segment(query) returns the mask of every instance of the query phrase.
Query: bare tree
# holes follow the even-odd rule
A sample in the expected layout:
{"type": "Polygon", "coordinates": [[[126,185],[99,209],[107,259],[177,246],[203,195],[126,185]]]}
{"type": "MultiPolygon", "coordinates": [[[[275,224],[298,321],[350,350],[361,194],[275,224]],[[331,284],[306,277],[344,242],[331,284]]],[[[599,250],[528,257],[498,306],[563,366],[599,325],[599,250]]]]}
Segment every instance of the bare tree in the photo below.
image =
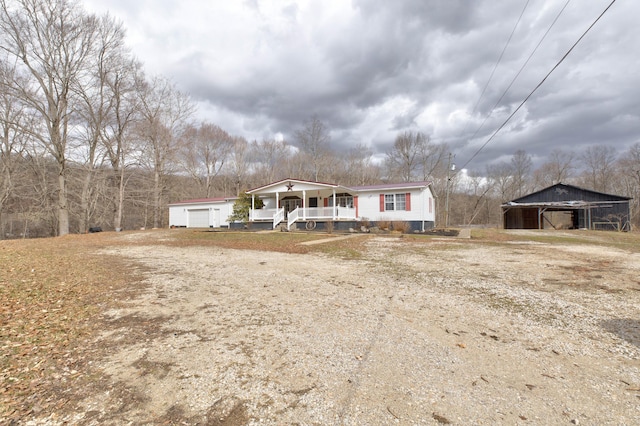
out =
{"type": "Polygon", "coordinates": [[[138,126],[138,133],[143,145],[141,162],[148,165],[153,175],[153,228],[161,227],[161,220],[165,206],[163,196],[166,176],[175,161],[179,146],[180,137],[187,126],[194,110],[194,106],[190,99],[166,79],[155,77],[142,92],[140,102],[140,109],[141,119],[138,126]]]}
{"type": "Polygon", "coordinates": [[[407,182],[413,180],[416,175],[419,162],[419,155],[422,149],[422,145],[427,144],[427,137],[420,132],[416,133],[407,131],[397,135],[393,145],[386,157],[386,167],[390,177],[395,177],[407,182]]]}
{"type": "Polygon", "coordinates": [[[520,197],[529,192],[529,189],[532,187],[531,182],[532,160],[530,155],[523,150],[517,150],[510,161],[513,179],[513,188],[516,197],[520,197]]]}
{"type": "Polygon", "coordinates": [[[347,185],[354,185],[359,186],[373,184],[379,180],[381,173],[380,168],[372,161],[373,153],[369,146],[362,144],[358,144],[347,152],[345,159],[345,178],[343,183],[347,185]]]}
{"type": "MultiPolygon", "coordinates": [[[[27,144],[29,130],[32,123],[30,111],[23,106],[12,94],[7,88],[7,84],[0,83],[0,226],[2,222],[2,216],[7,202],[15,193],[17,184],[16,180],[19,169],[23,165],[21,160],[27,144]]],[[[15,69],[0,61],[0,82],[9,82],[19,77],[15,76],[15,69]]],[[[4,237],[0,233],[0,240],[4,237]]]]}
{"type": "Polygon", "coordinates": [[[306,156],[312,169],[312,178],[317,182],[327,159],[328,155],[330,151],[329,146],[330,138],[329,131],[326,126],[317,116],[313,116],[309,121],[307,121],[302,129],[295,132],[295,137],[301,150],[306,156]]]}
{"type": "Polygon", "coordinates": [[[137,164],[134,155],[136,151],[133,132],[136,122],[139,118],[140,95],[144,89],[145,85],[140,63],[129,57],[122,57],[120,61],[113,64],[109,69],[106,80],[106,84],[108,89],[109,109],[108,119],[101,131],[101,143],[105,149],[106,155],[111,166],[114,184],[112,189],[113,225],[116,230],[121,230],[123,226],[122,222],[124,213],[125,192],[126,184],[128,180],[126,172],[128,166],[137,164]]]}
{"type": "MultiPolygon", "coordinates": [[[[117,98],[113,88],[118,73],[122,68],[122,64],[130,61],[128,52],[124,44],[125,33],[123,27],[112,18],[108,16],[103,16],[98,20],[94,50],[89,60],[89,67],[83,78],[76,82],[73,88],[79,100],[78,114],[80,121],[79,125],[83,130],[79,145],[73,150],[78,154],[83,155],[82,164],[84,172],[80,197],[80,206],[79,229],[85,232],[92,217],[91,198],[95,196],[94,177],[104,163],[109,157],[104,142],[107,137],[107,129],[113,122],[117,113],[114,109],[118,107],[117,98]]],[[[131,68],[126,71],[136,73],[135,68],[131,68]]]]}
{"type": "Polygon", "coordinates": [[[568,151],[564,151],[560,149],[554,149],[549,155],[546,162],[537,170],[534,172],[535,176],[535,180],[540,189],[546,187],[562,182],[567,183],[572,178],[575,168],[575,153],[568,151]]]}
{"type": "Polygon", "coordinates": [[[42,121],[42,128],[34,130],[33,135],[56,161],[58,168],[58,234],[63,235],[69,233],[69,211],[66,184],[68,145],[70,130],[69,126],[75,103],[71,89],[86,69],[96,33],[97,20],[94,16],[85,14],[79,4],[70,0],[0,0],[0,47],[5,54],[19,62],[21,71],[33,77],[25,83],[17,79],[11,82],[12,88],[25,104],[37,112],[42,121]]]}
{"type": "MultiPolygon", "coordinates": [[[[15,68],[8,65],[4,61],[0,61],[0,231],[3,222],[2,216],[10,199],[20,194],[27,183],[22,177],[25,163],[24,156],[29,140],[30,129],[33,124],[33,114],[17,99],[13,96],[10,90],[4,90],[8,87],[7,83],[21,77],[15,75],[15,68]]],[[[4,238],[4,232],[0,235],[0,239],[4,238]]]]}
{"type": "Polygon", "coordinates": [[[604,192],[611,191],[615,169],[616,151],[614,147],[605,145],[595,145],[587,148],[580,157],[582,161],[584,171],[582,177],[582,181],[583,185],[596,191],[604,192]]]}
{"type": "Polygon", "coordinates": [[[637,143],[632,146],[621,156],[616,165],[617,172],[616,181],[618,185],[617,191],[621,194],[632,198],[631,219],[635,226],[640,226],[640,143],[637,143]]]}
{"type": "Polygon", "coordinates": [[[188,127],[182,135],[181,154],[181,161],[184,167],[190,175],[203,189],[202,194],[208,198],[212,196],[214,179],[219,175],[229,155],[233,148],[234,140],[228,133],[218,126],[210,123],[202,123],[197,127],[192,125],[188,127]]]}
{"type": "Polygon", "coordinates": [[[431,142],[427,136],[426,141],[427,142],[422,144],[418,157],[419,163],[420,176],[423,181],[431,180],[438,174],[446,174],[447,170],[447,161],[445,161],[450,150],[449,145],[444,143],[437,144],[431,142]]]}
{"type": "Polygon", "coordinates": [[[233,137],[233,147],[230,153],[230,158],[228,172],[234,188],[235,195],[240,195],[242,191],[247,189],[243,187],[246,185],[246,178],[249,170],[249,145],[245,138],[239,137],[233,137]]]}
{"type": "Polygon", "coordinates": [[[292,154],[292,148],[284,139],[280,140],[272,139],[266,139],[260,142],[254,141],[251,144],[252,160],[255,165],[255,172],[256,178],[259,182],[264,183],[273,182],[279,179],[287,178],[288,167],[292,154]]]}
{"type": "Polygon", "coordinates": [[[511,164],[505,162],[501,162],[493,165],[487,166],[487,176],[488,182],[493,192],[500,202],[505,202],[513,199],[515,194],[514,187],[513,168],[511,164]]]}
{"type": "Polygon", "coordinates": [[[423,180],[427,180],[432,179],[435,173],[439,170],[446,170],[445,158],[448,152],[448,146],[445,144],[433,144],[428,136],[420,132],[405,131],[405,132],[398,134],[391,149],[387,152],[385,164],[389,177],[406,181],[410,181],[418,179],[423,180]]]}

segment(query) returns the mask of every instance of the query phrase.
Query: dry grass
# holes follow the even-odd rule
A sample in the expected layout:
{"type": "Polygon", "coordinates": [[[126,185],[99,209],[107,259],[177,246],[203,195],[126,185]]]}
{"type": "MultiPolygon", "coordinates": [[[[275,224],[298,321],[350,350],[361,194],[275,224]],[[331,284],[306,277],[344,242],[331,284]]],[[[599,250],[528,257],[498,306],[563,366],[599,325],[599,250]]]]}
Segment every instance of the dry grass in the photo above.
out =
{"type": "Polygon", "coordinates": [[[306,253],[309,251],[307,247],[298,245],[300,243],[325,238],[327,234],[315,233],[273,232],[262,233],[250,232],[239,232],[227,231],[219,232],[203,231],[182,229],[180,230],[172,230],[170,233],[174,240],[166,242],[168,245],[181,246],[210,245],[228,248],[249,250],[270,251],[289,253],[306,253]]]}
{"type": "Polygon", "coordinates": [[[1,323],[0,356],[0,420],[18,419],[32,411],[48,411],[62,408],[66,403],[64,396],[60,395],[60,388],[87,378],[82,374],[88,343],[99,321],[98,315],[105,303],[112,299],[114,292],[121,290],[135,279],[118,259],[90,254],[96,246],[100,246],[102,237],[91,235],[38,240],[0,241],[0,317],[1,323]]]}
{"type": "MultiPolygon", "coordinates": [[[[116,238],[114,233],[78,235],[47,239],[0,241],[0,423],[16,421],[32,413],[64,410],[71,397],[64,397],[65,389],[77,388],[98,378],[87,376],[86,360],[97,348],[93,347],[93,338],[99,330],[102,319],[101,312],[116,304],[114,295],[126,300],[129,293],[141,290],[136,267],[114,257],[97,254],[98,250],[111,245],[147,245],[152,232],[130,234],[131,238],[116,238]]],[[[208,232],[188,230],[169,231],[163,244],[177,246],[192,246],[213,245],[228,248],[274,251],[292,253],[306,253],[310,249],[297,243],[327,237],[322,234],[223,232],[208,232]]]]}
{"type": "Polygon", "coordinates": [[[393,221],[391,225],[391,226],[394,231],[406,234],[410,232],[411,227],[409,223],[404,221],[393,221]]]}

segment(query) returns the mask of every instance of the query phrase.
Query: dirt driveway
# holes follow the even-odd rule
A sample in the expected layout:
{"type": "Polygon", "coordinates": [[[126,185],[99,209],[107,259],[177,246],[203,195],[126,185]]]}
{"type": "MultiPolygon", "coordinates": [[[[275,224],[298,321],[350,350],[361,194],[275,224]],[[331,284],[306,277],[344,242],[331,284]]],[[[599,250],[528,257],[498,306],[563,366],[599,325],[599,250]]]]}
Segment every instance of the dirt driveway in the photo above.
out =
{"type": "Polygon", "coordinates": [[[104,254],[126,258],[146,276],[146,289],[131,301],[125,294],[113,296],[126,306],[105,312],[105,330],[93,343],[104,349],[91,365],[101,379],[83,398],[77,410],[63,418],[44,415],[32,424],[63,422],[86,424],[297,424],[308,425],[468,424],[640,425],[640,255],[635,251],[589,242],[539,242],[539,238],[489,243],[457,239],[431,239],[420,243],[408,238],[366,236],[366,255],[354,260],[319,253],[293,254],[225,249],[217,247],[174,247],[165,244],[174,231],[152,233],[124,235],[120,238],[140,239],[135,246],[119,245],[103,249],[104,254]]]}

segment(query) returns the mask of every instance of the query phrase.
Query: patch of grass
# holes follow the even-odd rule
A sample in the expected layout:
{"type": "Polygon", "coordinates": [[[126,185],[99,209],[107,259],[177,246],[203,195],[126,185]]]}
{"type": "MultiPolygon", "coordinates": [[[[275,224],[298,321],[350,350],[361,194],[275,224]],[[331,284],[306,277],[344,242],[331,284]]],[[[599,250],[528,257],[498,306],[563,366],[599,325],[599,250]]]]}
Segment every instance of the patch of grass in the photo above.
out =
{"type": "Polygon", "coordinates": [[[507,242],[533,242],[549,244],[559,244],[590,245],[611,247],[636,253],[640,252],[640,233],[636,232],[587,231],[583,230],[508,230],[491,228],[484,229],[473,229],[471,235],[473,241],[489,244],[499,244],[507,242]]]}
{"type": "Polygon", "coordinates": [[[367,250],[366,243],[369,237],[367,236],[360,236],[343,240],[310,246],[311,251],[315,252],[319,252],[345,260],[355,260],[362,259],[367,250]]]}
{"type": "Polygon", "coordinates": [[[172,241],[167,242],[168,245],[180,246],[207,245],[217,246],[226,248],[265,251],[272,251],[288,253],[305,253],[309,252],[309,247],[298,245],[303,242],[316,240],[326,238],[327,234],[315,233],[273,232],[264,233],[248,232],[239,231],[239,232],[228,231],[218,232],[183,230],[173,230],[170,235],[174,237],[172,241]]]}

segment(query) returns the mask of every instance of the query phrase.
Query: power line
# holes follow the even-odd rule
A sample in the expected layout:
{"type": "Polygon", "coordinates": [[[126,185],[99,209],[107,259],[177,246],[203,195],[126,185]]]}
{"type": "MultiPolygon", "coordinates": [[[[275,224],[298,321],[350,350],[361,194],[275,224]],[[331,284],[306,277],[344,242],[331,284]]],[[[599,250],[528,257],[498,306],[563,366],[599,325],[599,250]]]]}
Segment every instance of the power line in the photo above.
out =
{"type": "Polygon", "coordinates": [[[465,168],[488,144],[497,134],[513,117],[529,99],[545,82],[548,78],[560,65],[568,56],[586,35],[612,6],[617,0],[612,0],[611,2],[603,11],[585,31],[556,64],[518,106],[497,129],[459,170],[465,168]]]}
{"type": "MultiPolygon", "coordinates": [[[[471,117],[476,111],[478,106],[483,98],[486,91],[494,75],[497,68],[501,62],[502,59],[524,14],[530,0],[527,0],[508,38],[497,61],[494,66],[492,71],[482,91],[471,112],[471,117]]],[[[466,133],[467,128],[469,124],[469,120],[462,133],[466,133]]],[[[479,129],[475,131],[477,132],[479,129]]]]}
{"type": "MultiPolygon", "coordinates": [[[[567,0],[547,30],[543,35],[537,44],[528,57],[519,70],[515,75],[509,84],[505,89],[499,98],[493,106],[488,114],[477,129],[469,138],[471,140],[476,136],[490,117],[502,100],[506,95],[517,79],[529,62],[544,40],[551,30],[555,25],[561,15],[569,4],[571,0],[567,0]]],[[[474,109],[475,112],[475,106],[474,109]]]]}

